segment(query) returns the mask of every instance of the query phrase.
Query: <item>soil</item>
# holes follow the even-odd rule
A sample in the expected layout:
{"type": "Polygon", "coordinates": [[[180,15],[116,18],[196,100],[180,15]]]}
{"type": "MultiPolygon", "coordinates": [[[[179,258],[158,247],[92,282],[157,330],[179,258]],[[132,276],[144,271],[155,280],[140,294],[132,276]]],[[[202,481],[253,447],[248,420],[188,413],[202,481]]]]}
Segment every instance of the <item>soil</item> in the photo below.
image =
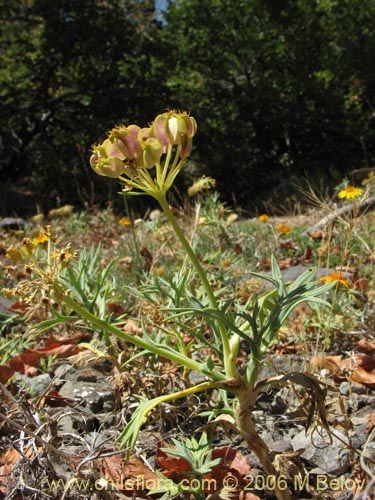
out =
{"type": "MultiPolygon", "coordinates": [[[[180,459],[163,460],[159,447],[167,446],[172,438],[197,436],[205,428],[212,440],[211,449],[231,451],[247,463],[237,469],[245,483],[229,497],[223,492],[199,498],[272,498],[272,491],[267,491],[267,480],[256,457],[248,451],[246,444],[230,425],[210,424],[199,414],[209,409],[215,394],[198,396],[164,405],[153,412],[143,427],[136,446],[128,459],[125,450],[120,450],[116,439],[139,402],[136,393],[151,397],[160,390],[154,377],[134,370],[119,374],[112,362],[84,351],[69,357],[56,359],[48,368],[48,372],[31,377],[17,373],[6,387],[1,384],[0,421],[0,468],[1,476],[0,499],[36,498],[96,499],[139,498],[160,498],[162,494],[149,496],[145,484],[138,484],[136,492],[126,489],[134,477],[143,477],[149,473],[150,485],[155,475],[155,469],[163,470],[167,477],[173,477],[180,459]]],[[[372,498],[369,488],[375,445],[373,434],[375,419],[375,400],[372,387],[350,380],[349,373],[333,375],[327,368],[315,369],[315,375],[322,383],[321,387],[326,391],[325,410],[329,429],[313,418],[307,431],[305,427],[312,400],[306,388],[294,384],[287,387],[273,386],[260,394],[253,414],[257,429],[275,456],[289,457],[300,479],[288,479],[294,498],[323,498],[327,499],[372,498]]],[[[271,363],[263,369],[262,376],[266,378],[282,373],[299,372],[306,374],[307,361],[297,354],[284,351],[280,354],[273,353],[271,363]]],[[[335,356],[342,341],[346,341],[345,349],[357,349],[355,336],[337,340],[332,352],[335,356]]],[[[165,390],[171,390],[176,381],[172,376],[164,381],[165,390]]],[[[182,499],[194,498],[184,491],[175,497],[182,499]]],[[[280,472],[280,478],[288,477],[289,471],[280,472]]],[[[199,381],[196,373],[191,376],[199,381]]]]}

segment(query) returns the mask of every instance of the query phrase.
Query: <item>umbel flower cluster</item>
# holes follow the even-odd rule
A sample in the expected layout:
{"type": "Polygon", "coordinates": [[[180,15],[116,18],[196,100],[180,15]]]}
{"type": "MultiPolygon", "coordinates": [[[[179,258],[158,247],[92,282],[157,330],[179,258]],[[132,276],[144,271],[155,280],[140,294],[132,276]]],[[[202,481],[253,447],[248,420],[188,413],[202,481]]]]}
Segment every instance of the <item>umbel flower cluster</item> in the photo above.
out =
{"type": "Polygon", "coordinates": [[[171,186],[184,161],[191,151],[192,147],[192,139],[196,133],[197,127],[195,119],[185,112],[169,111],[158,115],[148,128],[142,128],[134,124],[128,126],[122,125],[116,127],[108,133],[108,138],[101,144],[93,146],[93,153],[90,159],[90,165],[97,174],[108,177],[119,178],[126,186],[126,191],[133,188],[155,196],[159,193],[165,193],[171,186]],[[149,172],[155,167],[154,176],[149,172]]]}

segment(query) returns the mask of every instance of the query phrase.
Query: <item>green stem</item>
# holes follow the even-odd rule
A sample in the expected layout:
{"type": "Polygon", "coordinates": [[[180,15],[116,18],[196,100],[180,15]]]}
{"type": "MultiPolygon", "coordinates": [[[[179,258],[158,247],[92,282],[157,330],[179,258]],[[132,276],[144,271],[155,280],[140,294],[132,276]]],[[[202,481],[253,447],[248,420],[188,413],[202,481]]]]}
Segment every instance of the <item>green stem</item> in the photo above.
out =
{"type": "Polygon", "coordinates": [[[161,175],[160,180],[160,189],[163,189],[163,187],[165,183],[165,179],[167,175],[171,158],[173,147],[172,145],[169,145],[168,148],[166,159],[163,166],[161,175]]]}
{"type": "Polygon", "coordinates": [[[141,260],[139,246],[138,244],[136,232],[135,233],[134,219],[131,213],[130,212],[128,203],[127,198],[127,194],[125,193],[124,192],[123,197],[125,209],[127,216],[131,222],[131,231],[133,243],[136,255],[137,255],[138,264],[141,265],[141,260]]]}
{"type": "Polygon", "coordinates": [[[151,190],[157,190],[157,188],[155,184],[153,179],[149,173],[146,169],[141,168],[139,169],[138,170],[138,174],[139,178],[142,178],[145,182],[144,184],[148,187],[146,188],[151,188],[151,190]]]}
{"type": "MultiPolygon", "coordinates": [[[[175,351],[163,348],[163,346],[153,343],[150,339],[144,340],[136,335],[132,335],[117,327],[102,320],[91,313],[85,308],[81,306],[55,281],[53,287],[58,300],[63,302],[80,316],[90,323],[97,327],[98,329],[106,331],[140,348],[153,353],[170,360],[191,370],[196,370],[202,373],[206,371],[204,365],[185,356],[175,351]]],[[[207,376],[211,376],[213,380],[219,381],[223,381],[227,379],[224,375],[216,370],[214,370],[207,376]]]]}
{"type": "MultiPolygon", "coordinates": [[[[183,232],[179,226],[168,205],[165,194],[160,192],[157,196],[156,192],[154,196],[158,201],[166,216],[180,242],[187,254],[198,275],[207,294],[209,302],[211,308],[219,310],[219,308],[213,291],[206,274],[190,245],[183,232]]],[[[220,336],[223,347],[223,353],[225,372],[228,377],[236,379],[240,378],[233,357],[227,332],[224,324],[220,321],[218,321],[220,336]]]]}

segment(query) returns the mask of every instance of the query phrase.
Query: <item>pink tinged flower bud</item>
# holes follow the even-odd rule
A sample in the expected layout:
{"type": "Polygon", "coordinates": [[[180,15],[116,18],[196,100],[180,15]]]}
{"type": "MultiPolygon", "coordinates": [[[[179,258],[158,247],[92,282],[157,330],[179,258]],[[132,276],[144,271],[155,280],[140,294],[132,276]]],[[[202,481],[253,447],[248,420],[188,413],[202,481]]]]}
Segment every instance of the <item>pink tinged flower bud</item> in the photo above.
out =
{"type": "Polygon", "coordinates": [[[98,174],[104,176],[115,178],[119,177],[124,171],[124,165],[122,161],[118,158],[114,157],[110,157],[106,159],[101,158],[93,162],[90,159],[90,163],[94,171],[98,174]]]}
{"type": "Polygon", "coordinates": [[[137,125],[133,125],[128,127],[121,126],[111,132],[109,138],[112,143],[115,144],[122,153],[124,157],[130,160],[134,158],[137,153],[139,149],[139,144],[137,138],[137,134],[140,129],[137,125]]]}
{"type": "Polygon", "coordinates": [[[143,128],[139,130],[137,137],[138,141],[140,144],[146,141],[150,138],[152,137],[152,135],[151,128],[143,128]]]}
{"type": "Polygon", "coordinates": [[[161,142],[163,146],[167,146],[172,143],[172,138],[169,133],[168,126],[168,114],[164,113],[157,116],[153,123],[152,127],[153,133],[157,139],[161,142]]]}
{"type": "Polygon", "coordinates": [[[171,111],[157,116],[152,126],[153,133],[161,142],[164,146],[171,145],[179,145],[183,146],[188,142],[187,139],[191,139],[195,134],[197,128],[195,119],[189,116],[186,112],[180,113],[171,111]]]}
{"type": "Polygon", "coordinates": [[[197,125],[196,120],[192,117],[187,115],[187,121],[186,119],[187,125],[187,133],[190,138],[194,137],[197,131],[197,125]]]}
{"type": "Polygon", "coordinates": [[[192,148],[192,138],[189,138],[187,135],[184,140],[181,144],[180,154],[181,158],[185,158],[190,155],[192,148]]]}
{"type": "Polygon", "coordinates": [[[106,139],[102,144],[94,147],[93,154],[90,159],[90,164],[94,171],[99,175],[111,177],[115,178],[121,175],[124,171],[123,155],[119,149],[115,145],[111,144],[110,140],[106,139]]]}

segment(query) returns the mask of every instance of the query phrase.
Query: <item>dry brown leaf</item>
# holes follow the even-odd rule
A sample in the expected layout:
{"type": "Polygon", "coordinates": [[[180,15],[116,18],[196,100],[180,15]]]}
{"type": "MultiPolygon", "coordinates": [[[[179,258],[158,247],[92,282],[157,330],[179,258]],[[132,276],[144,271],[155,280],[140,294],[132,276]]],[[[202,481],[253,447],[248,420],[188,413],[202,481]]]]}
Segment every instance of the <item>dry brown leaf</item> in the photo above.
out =
{"type": "Polygon", "coordinates": [[[354,357],[355,361],[355,366],[357,366],[366,370],[366,371],[370,371],[375,370],[375,358],[366,354],[358,353],[356,353],[354,357]]]}
{"type": "Polygon", "coordinates": [[[56,344],[36,350],[30,350],[30,353],[35,353],[41,358],[50,356],[54,356],[57,358],[67,358],[71,356],[79,353],[83,348],[79,346],[72,344],[60,344],[56,343],[56,344]]]}
{"type": "Polygon", "coordinates": [[[366,428],[366,432],[369,434],[375,425],[375,413],[371,413],[368,418],[368,423],[366,428]]]}
{"type": "Polygon", "coordinates": [[[336,374],[340,371],[342,363],[342,355],[337,355],[335,356],[313,356],[310,360],[310,365],[319,369],[328,369],[332,374],[336,374]]]}
{"type": "Polygon", "coordinates": [[[20,457],[20,455],[18,451],[14,449],[8,449],[4,451],[4,452],[0,454],[0,492],[7,494],[7,487],[6,485],[8,477],[12,471],[14,465],[20,457]]]}
{"type": "Polygon", "coordinates": [[[213,435],[214,430],[219,424],[227,435],[230,430],[237,431],[237,427],[235,421],[233,417],[227,414],[219,415],[213,420],[198,429],[200,431],[206,431],[209,438],[213,435]]]}
{"type": "Polygon", "coordinates": [[[46,405],[50,407],[56,408],[59,407],[65,407],[69,405],[74,403],[74,400],[68,400],[70,399],[60,395],[57,391],[53,390],[52,390],[47,393],[43,395],[43,397],[39,400],[38,407],[42,407],[46,405]]]}
{"type": "Polygon", "coordinates": [[[131,455],[129,459],[125,460],[121,453],[93,460],[95,469],[99,470],[99,474],[113,485],[119,490],[129,495],[136,494],[137,498],[149,498],[147,491],[157,485],[158,479],[156,473],[151,470],[140,458],[135,455],[131,455]]]}
{"type": "Polygon", "coordinates": [[[368,289],[369,288],[370,280],[370,279],[363,277],[355,280],[353,284],[355,289],[360,291],[364,291],[368,289]]]}
{"type": "Polygon", "coordinates": [[[317,230],[313,232],[311,232],[307,231],[307,235],[311,238],[315,240],[319,240],[323,239],[324,235],[324,232],[320,229],[317,230]]]}
{"type": "Polygon", "coordinates": [[[5,385],[10,378],[14,375],[15,371],[14,369],[8,366],[0,365],[0,383],[4,385],[5,385]]]}
{"type": "Polygon", "coordinates": [[[107,306],[109,312],[116,316],[118,316],[124,314],[125,310],[120,304],[112,303],[108,303],[107,306]]]}
{"type": "Polygon", "coordinates": [[[30,447],[25,450],[25,451],[21,457],[20,453],[15,449],[7,449],[0,454],[0,493],[7,494],[7,478],[11,473],[14,466],[21,458],[25,457],[31,461],[35,456],[34,448],[30,447]]]}
{"type": "Polygon", "coordinates": [[[221,463],[217,467],[224,465],[230,466],[231,468],[236,470],[239,473],[244,476],[248,475],[251,471],[250,467],[245,457],[238,451],[237,452],[234,448],[224,447],[219,449],[213,450],[212,455],[213,459],[218,458],[222,458],[221,463]]]}
{"type": "Polygon", "coordinates": [[[11,368],[20,373],[30,376],[35,376],[38,372],[38,367],[40,363],[40,359],[43,357],[33,352],[26,352],[12,358],[8,363],[11,368]]]}
{"type": "Polygon", "coordinates": [[[359,351],[369,354],[371,354],[375,353],[375,342],[372,342],[365,339],[358,340],[357,347],[359,351]]]}
{"type": "Polygon", "coordinates": [[[279,261],[278,263],[280,270],[284,270],[287,269],[293,265],[293,259],[289,257],[289,258],[284,259],[279,261]]]}
{"type": "Polygon", "coordinates": [[[170,455],[162,450],[161,448],[166,448],[175,449],[175,447],[165,443],[161,443],[157,448],[157,454],[156,459],[158,464],[163,468],[162,473],[167,478],[172,480],[177,483],[186,477],[186,472],[191,471],[191,467],[186,460],[180,457],[177,457],[170,455]]]}
{"type": "Polygon", "coordinates": [[[364,384],[372,388],[375,388],[375,370],[370,371],[366,371],[364,368],[358,367],[351,374],[349,378],[350,381],[358,383],[364,384]]]}
{"type": "Polygon", "coordinates": [[[11,370],[18,372],[31,377],[36,376],[39,370],[40,360],[49,356],[54,356],[58,358],[66,358],[80,352],[83,348],[73,343],[71,338],[58,339],[52,336],[45,342],[45,346],[39,349],[29,349],[22,353],[12,358],[8,363],[11,370]]]}
{"type": "Polygon", "coordinates": [[[375,387],[375,358],[366,354],[356,353],[353,357],[344,359],[341,355],[337,356],[315,356],[310,361],[311,365],[320,369],[325,368],[331,371],[332,374],[339,380],[343,378],[343,377],[350,381],[367,385],[371,387],[375,387]]]}

